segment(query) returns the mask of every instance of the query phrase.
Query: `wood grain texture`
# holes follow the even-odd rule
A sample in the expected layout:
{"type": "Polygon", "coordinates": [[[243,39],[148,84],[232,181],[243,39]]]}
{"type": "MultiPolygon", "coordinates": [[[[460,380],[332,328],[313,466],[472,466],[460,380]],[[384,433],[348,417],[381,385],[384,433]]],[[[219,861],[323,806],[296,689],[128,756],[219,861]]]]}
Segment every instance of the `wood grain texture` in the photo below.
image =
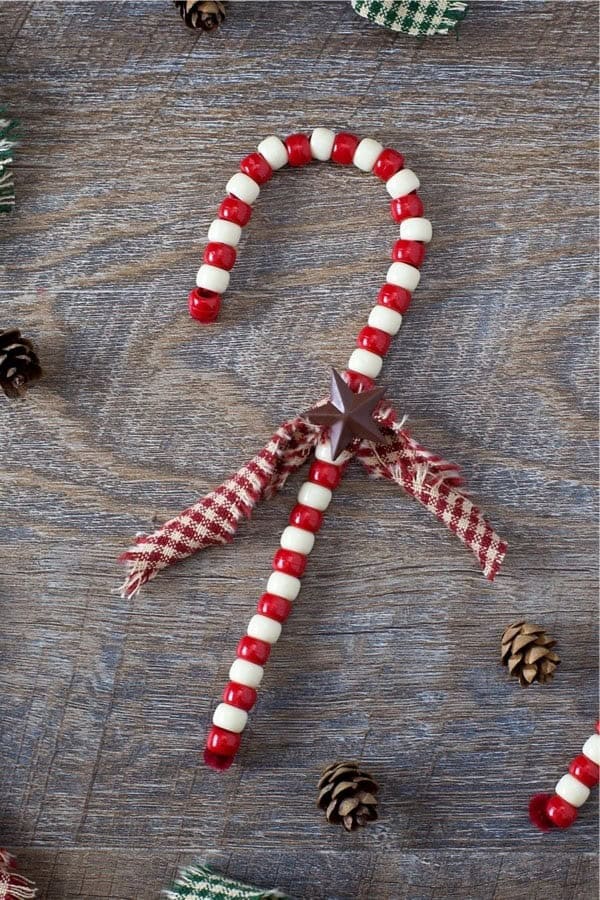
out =
{"type": "Polygon", "coordinates": [[[0,222],[1,324],[17,324],[39,344],[47,375],[24,404],[0,404],[2,519],[0,523],[1,665],[0,842],[17,849],[47,898],[154,898],[181,862],[212,857],[233,875],[287,890],[295,897],[332,900],[418,898],[595,898],[597,812],[590,801],[570,832],[545,836],[533,831],[524,812],[531,792],[551,788],[589,732],[596,713],[597,657],[596,5],[583,2],[474,3],[459,36],[419,42],[367,24],[345,3],[233,3],[224,27],[209,37],[188,32],[166,2],[0,4],[0,98],[22,122],[23,142],[14,165],[18,209],[0,222]],[[386,363],[383,379],[421,441],[463,465],[468,485],[510,546],[504,572],[491,587],[456,540],[416,505],[351,468],[317,543],[298,605],[273,656],[238,764],[222,778],[202,767],[200,751],[211,709],[268,567],[297,484],[260,509],[232,547],[216,549],[171,570],[129,604],[112,592],[121,577],[114,560],[136,531],[150,529],[224,478],[261,445],[279,422],[322,395],[330,363],[342,367],[387,265],[393,237],[383,186],[357,172],[324,166],[279,173],[256,205],[218,325],[203,330],[188,318],[185,303],[208,225],[237,161],[266,134],[308,129],[318,124],[354,130],[400,148],[418,173],[435,236],[406,326],[386,363]],[[320,768],[338,757],[360,757],[382,783],[382,821],[351,838],[325,825],[314,805],[320,768]],[[521,691],[497,663],[501,629],[519,615],[543,623],[558,639],[563,662],[552,686],[521,691]]]}

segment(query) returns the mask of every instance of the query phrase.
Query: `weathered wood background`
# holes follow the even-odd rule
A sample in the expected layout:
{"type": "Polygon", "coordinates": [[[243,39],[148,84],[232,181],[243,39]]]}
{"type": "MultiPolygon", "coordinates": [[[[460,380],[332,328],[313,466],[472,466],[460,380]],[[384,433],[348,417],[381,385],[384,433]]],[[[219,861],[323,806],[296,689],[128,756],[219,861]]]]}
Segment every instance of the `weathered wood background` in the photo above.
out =
{"type": "Polygon", "coordinates": [[[367,24],[345,3],[232,3],[225,26],[211,37],[188,31],[168,3],[43,3],[0,4],[1,99],[23,123],[15,169],[18,209],[0,221],[1,325],[17,324],[39,344],[47,375],[24,403],[0,405],[2,461],[1,589],[1,835],[48,898],[154,899],[179,865],[201,855],[236,876],[285,889],[295,898],[394,900],[398,898],[596,898],[597,811],[590,801],[570,832],[539,835],[526,820],[529,794],[552,787],[591,729],[596,713],[596,87],[597,4],[550,2],[474,3],[459,35],[420,42],[367,24]],[[422,441],[463,464],[470,489],[511,545],[504,571],[493,586],[486,583],[468,552],[421,508],[353,468],[337,497],[316,547],[297,607],[275,652],[236,767],[221,777],[202,766],[201,742],[237,642],[261,589],[297,484],[260,510],[235,543],[182,564],[128,603],[113,592],[122,575],[114,561],[136,531],[150,529],[238,467],[282,421],[324,393],[330,364],[342,366],[381,279],[394,235],[382,184],[353,171],[324,166],[279,173],[257,203],[219,323],[205,330],[188,318],[185,300],[213,214],[239,158],[266,135],[319,125],[351,129],[401,148],[418,173],[435,236],[412,311],[384,369],[384,382],[422,441]],[[319,769],[339,757],[359,757],[381,781],[382,821],[352,837],[326,826],[314,804],[319,769]],[[542,622],[558,639],[563,662],[553,685],[522,691],[498,664],[499,639],[504,626],[521,615],[542,622]]]}

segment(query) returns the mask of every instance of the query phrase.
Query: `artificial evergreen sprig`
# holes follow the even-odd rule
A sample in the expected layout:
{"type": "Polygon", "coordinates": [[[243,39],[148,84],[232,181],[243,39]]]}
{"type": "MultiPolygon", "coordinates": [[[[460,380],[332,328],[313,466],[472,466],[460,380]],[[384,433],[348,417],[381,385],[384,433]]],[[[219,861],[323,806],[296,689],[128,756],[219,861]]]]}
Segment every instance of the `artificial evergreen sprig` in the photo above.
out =
{"type": "Polygon", "coordinates": [[[14,206],[15,202],[14,184],[10,165],[13,159],[13,150],[17,142],[17,122],[9,118],[5,109],[0,106],[0,213],[10,212],[14,206]]]}

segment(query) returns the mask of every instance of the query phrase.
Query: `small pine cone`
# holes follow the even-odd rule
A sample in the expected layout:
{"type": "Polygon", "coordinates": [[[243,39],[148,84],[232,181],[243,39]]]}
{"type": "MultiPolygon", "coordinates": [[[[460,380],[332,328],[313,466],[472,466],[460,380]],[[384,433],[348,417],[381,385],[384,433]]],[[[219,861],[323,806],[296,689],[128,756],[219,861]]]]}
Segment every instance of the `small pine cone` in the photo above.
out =
{"type": "Polygon", "coordinates": [[[336,824],[341,823],[348,832],[378,818],[376,793],[378,789],[378,785],[369,774],[361,770],[356,762],[341,762],[332,764],[325,769],[318,783],[318,798],[317,805],[324,810],[329,823],[336,824]]]}
{"type": "Polygon", "coordinates": [[[551,649],[556,645],[556,640],[546,634],[543,628],[537,625],[522,620],[507,627],[503,634],[501,644],[501,657],[503,665],[507,666],[510,674],[518,678],[522,687],[526,687],[535,681],[544,684],[553,678],[555,669],[560,662],[558,654],[551,649]]]}
{"type": "Polygon", "coordinates": [[[216,0],[174,0],[174,5],[179,9],[180,15],[187,26],[193,29],[200,29],[208,32],[216,29],[225,20],[225,8],[223,3],[216,0]]]}
{"type": "Polygon", "coordinates": [[[0,387],[9,398],[23,397],[26,391],[27,384],[40,378],[43,373],[31,341],[21,336],[19,329],[11,328],[0,332],[0,387]]]}

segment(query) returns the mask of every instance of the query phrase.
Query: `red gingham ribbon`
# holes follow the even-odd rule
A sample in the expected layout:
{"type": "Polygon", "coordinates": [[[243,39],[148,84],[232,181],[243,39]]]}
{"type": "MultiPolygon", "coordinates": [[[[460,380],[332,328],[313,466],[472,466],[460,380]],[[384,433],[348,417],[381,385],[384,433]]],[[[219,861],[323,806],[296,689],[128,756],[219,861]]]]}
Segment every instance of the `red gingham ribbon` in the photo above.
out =
{"type": "Polygon", "coordinates": [[[14,858],[5,849],[0,849],[0,900],[31,900],[37,896],[37,890],[33,882],[18,873],[15,867],[14,858]]]}
{"type": "MultiPolygon", "coordinates": [[[[134,545],[119,558],[128,565],[128,575],[121,589],[123,597],[132,597],[161,570],[209,546],[232,541],[242,518],[250,516],[253,508],[261,499],[270,497],[282,487],[289,476],[304,463],[318,440],[320,429],[299,416],[282,424],[261,451],[221,485],[150,535],[138,535],[134,545]]],[[[366,441],[356,441],[353,452],[370,474],[395,482],[430,511],[475,553],[486,577],[492,581],[501,566],[507,546],[497,535],[478,509],[459,489],[461,481],[458,467],[422,447],[408,433],[392,408],[381,404],[375,418],[389,437],[389,442],[376,445],[366,441]]]]}
{"type": "Polygon", "coordinates": [[[421,503],[455,534],[476,555],[485,576],[491,581],[497,574],[507,550],[507,543],[501,540],[479,510],[459,488],[462,482],[459,467],[426,449],[412,438],[403,428],[392,408],[388,406],[380,409],[377,416],[384,429],[391,433],[391,440],[385,444],[376,445],[362,441],[355,452],[371,474],[396,482],[410,495],[421,503]]]}
{"type": "Polygon", "coordinates": [[[283,486],[288,477],[304,463],[318,438],[319,428],[309,423],[299,416],[282,424],[261,451],[221,485],[148,536],[142,533],[136,537],[135,545],[120,556],[119,561],[128,563],[129,573],[120,591],[125,598],[136,594],[144,584],[155,577],[159,571],[209,546],[232,541],[242,517],[249,517],[256,503],[273,495],[283,486]]]}

